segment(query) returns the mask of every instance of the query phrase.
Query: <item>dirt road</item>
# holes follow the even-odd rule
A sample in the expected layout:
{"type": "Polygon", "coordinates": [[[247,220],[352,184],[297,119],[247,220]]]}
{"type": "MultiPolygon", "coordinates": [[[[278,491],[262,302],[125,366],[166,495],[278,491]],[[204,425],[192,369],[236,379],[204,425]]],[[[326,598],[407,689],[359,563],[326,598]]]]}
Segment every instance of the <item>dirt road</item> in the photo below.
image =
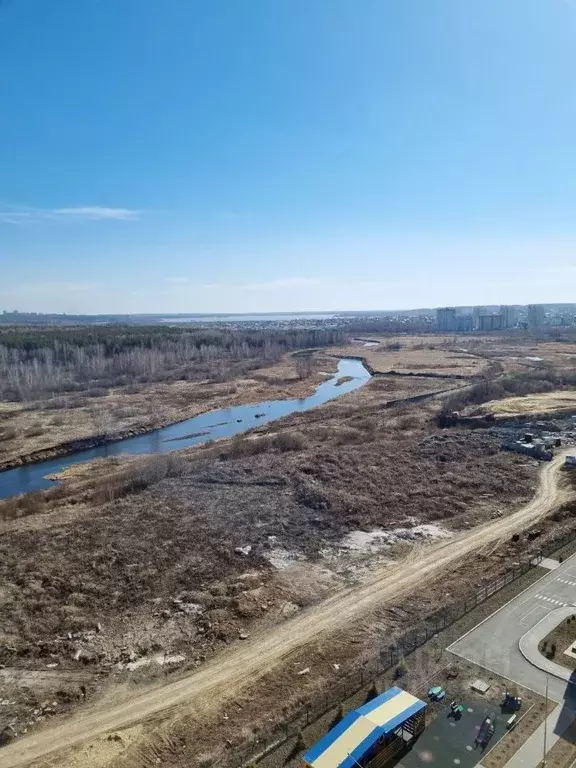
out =
{"type": "MultiPolygon", "coordinates": [[[[224,652],[202,669],[182,679],[143,692],[126,702],[112,706],[88,709],[62,724],[39,731],[2,749],[0,753],[0,762],[3,768],[15,768],[40,758],[54,757],[54,753],[126,726],[139,722],[170,708],[183,705],[191,709],[205,711],[217,707],[248,682],[253,682],[282,662],[283,657],[316,639],[319,635],[335,631],[389,599],[394,599],[420,588],[425,579],[430,579],[456,565],[465,556],[527,527],[569,498],[569,492],[560,488],[558,471],[565,457],[562,453],[542,468],[537,492],[531,502],[512,515],[489,522],[448,541],[421,550],[419,554],[394,567],[383,568],[369,583],[339,593],[317,606],[267,632],[255,637],[249,645],[237,645],[224,652]]],[[[57,765],[66,766],[65,759],[57,765]]]]}

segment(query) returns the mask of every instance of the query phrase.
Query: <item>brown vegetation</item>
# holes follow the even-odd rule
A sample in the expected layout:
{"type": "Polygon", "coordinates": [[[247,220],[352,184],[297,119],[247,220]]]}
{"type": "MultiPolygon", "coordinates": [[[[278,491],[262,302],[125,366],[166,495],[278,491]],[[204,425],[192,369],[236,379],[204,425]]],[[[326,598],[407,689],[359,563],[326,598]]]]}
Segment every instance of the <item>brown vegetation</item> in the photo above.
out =
{"type": "Polygon", "coordinates": [[[374,336],[374,341],[380,341],[378,346],[365,347],[361,344],[350,344],[344,347],[337,347],[332,353],[353,356],[362,355],[375,373],[396,373],[426,376],[430,374],[448,377],[455,376],[468,378],[483,375],[488,364],[484,358],[461,349],[463,340],[445,337],[421,336],[374,336]]]}
{"type": "Polygon", "coordinates": [[[96,398],[77,394],[26,403],[0,402],[0,466],[19,461],[34,453],[45,452],[44,458],[67,451],[57,447],[72,441],[87,439],[93,436],[107,438],[135,434],[188,418],[204,411],[272,399],[305,397],[336,368],[337,360],[317,352],[306,365],[310,375],[301,378],[290,355],[274,363],[268,364],[264,360],[258,361],[259,368],[250,373],[230,367],[229,374],[238,376],[232,381],[178,381],[132,385],[106,390],[96,398]]]}
{"type": "Polygon", "coordinates": [[[576,615],[572,615],[561,621],[539,644],[539,652],[547,658],[555,661],[555,662],[572,670],[576,670],[576,659],[564,654],[566,650],[576,647],[576,615]]]}
{"type": "Polygon", "coordinates": [[[0,328],[0,400],[27,401],[60,393],[82,393],[89,398],[104,396],[108,388],[131,386],[157,381],[198,380],[224,381],[234,378],[241,369],[249,370],[260,365],[252,361],[274,361],[290,350],[321,346],[342,342],[344,334],[337,330],[308,329],[304,330],[238,331],[211,329],[193,330],[162,326],[136,327],[110,325],[69,328],[0,328]]]}
{"type": "MultiPolygon", "coordinates": [[[[10,663],[42,663],[42,642],[67,668],[74,663],[57,637],[88,630],[100,621],[105,627],[111,655],[126,643],[126,632],[141,638],[138,644],[152,654],[152,637],[172,652],[197,652],[235,637],[246,620],[277,613],[283,600],[298,603],[339,583],[335,575],[313,588],[304,569],[300,579],[282,587],[268,558],[275,551],[289,553],[295,563],[300,557],[314,565],[325,549],[337,551],[347,531],[410,526],[415,522],[436,521],[456,527],[467,526],[493,512],[495,502],[513,504],[530,495],[535,471],[530,462],[498,451],[498,438],[489,433],[436,433],[414,414],[355,416],[325,424],[252,438],[245,436],[191,455],[193,463],[175,454],[135,459],[112,475],[97,476],[86,502],[72,506],[71,515],[49,504],[39,526],[11,526],[0,539],[0,580],[5,586],[5,598],[0,607],[6,642],[18,651],[10,663]],[[202,611],[215,611],[199,636],[195,625],[177,639],[163,633],[162,610],[172,610],[172,599],[202,604],[202,611]],[[253,571],[260,588],[239,600],[237,583],[240,575],[253,571]],[[249,560],[234,550],[250,545],[249,560]],[[154,631],[144,631],[142,625],[150,620],[152,611],[154,631]],[[215,606],[213,588],[221,595],[215,606]]],[[[16,502],[18,514],[33,514],[40,509],[21,510],[26,498],[16,502]]]]}
{"type": "MultiPolygon", "coordinates": [[[[64,485],[44,493],[0,504],[0,661],[12,670],[43,671],[54,663],[62,674],[90,673],[95,688],[98,675],[109,676],[113,670],[125,677],[165,674],[156,663],[130,674],[126,665],[153,659],[156,653],[185,656],[185,665],[196,666],[237,639],[249,643],[252,631],[278,622],[345,585],[364,579],[370,568],[411,545],[401,543],[374,553],[346,549],[346,534],[411,527],[433,522],[446,530],[464,529],[514,508],[533,493],[537,469],[531,459],[499,451],[500,437],[497,430],[439,430],[432,421],[440,402],[411,405],[407,399],[468,384],[459,379],[383,376],[357,391],[312,412],[300,413],[229,441],[166,456],[104,461],[74,469],[64,485]]],[[[149,385],[122,398],[120,408],[134,407],[145,396],[157,412],[159,391],[182,407],[211,407],[219,387],[237,387],[220,400],[247,397],[257,401],[274,386],[279,393],[313,385],[329,370],[327,355],[310,356],[313,373],[303,379],[291,356],[224,384],[191,382],[149,385]],[[202,401],[202,387],[211,394],[202,401]]],[[[447,590],[453,600],[526,549],[527,541],[507,543],[505,558],[493,551],[479,555],[447,583],[429,585],[411,600],[390,608],[353,631],[365,651],[385,635],[403,630],[445,602],[447,590]]],[[[289,660],[292,675],[276,680],[275,697],[283,689],[286,703],[295,704],[301,692],[289,683],[313,651],[320,687],[334,676],[333,661],[361,662],[359,648],[347,634],[330,648],[308,649],[289,660]]],[[[92,390],[81,395],[102,409],[113,395],[92,390]]],[[[572,525],[572,511],[568,510],[553,526],[572,525]]],[[[45,409],[46,422],[63,414],[45,409]]],[[[82,413],[86,405],[64,413],[82,413]]],[[[401,354],[403,347],[382,354],[401,354]]]]}

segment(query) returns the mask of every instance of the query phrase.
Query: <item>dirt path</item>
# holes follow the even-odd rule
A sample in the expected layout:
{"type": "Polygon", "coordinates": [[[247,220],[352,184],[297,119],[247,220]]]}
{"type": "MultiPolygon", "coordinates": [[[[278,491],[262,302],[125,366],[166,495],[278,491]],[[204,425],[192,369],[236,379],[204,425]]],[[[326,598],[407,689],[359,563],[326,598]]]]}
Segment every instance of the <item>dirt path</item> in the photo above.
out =
{"type": "Polygon", "coordinates": [[[134,724],[177,706],[185,705],[189,710],[206,712],[217,707],[248,682],[252,683],[261,676],[280,664],[288,654],[315,640],[319,635],[335,631],[389,599],[395,599],[420,587],[424,579],[430,579],[456,566],[463,557],[530,525],[569,498],[568,492],[559,488],[558,470],[565,459],[563,453],[542,468],[538,489],[532,501],[512,515],[487,523],[450,540],[422,549],[416,557],[408,557],[403,563],[380,570],[369,583],[339,593],[298,616],[259,636],[247,645],[237,645],[222,653],[202,669],[174,682],[150,689],[121,704],[88,708],[64,723],[37,732],[2,749],[0,755],[3,768],[14,768],[43,757],[54,757],[54,753],[126,726],[134,724]]]}

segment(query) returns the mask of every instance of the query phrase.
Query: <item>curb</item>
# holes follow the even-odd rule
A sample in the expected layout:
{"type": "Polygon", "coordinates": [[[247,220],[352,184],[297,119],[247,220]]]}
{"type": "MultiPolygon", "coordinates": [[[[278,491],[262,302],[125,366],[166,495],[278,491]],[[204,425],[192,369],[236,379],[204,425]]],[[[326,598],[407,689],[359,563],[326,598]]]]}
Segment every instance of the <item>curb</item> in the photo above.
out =
{"type": "Polygon", "coordinates": [[[519,649],[525,660],[533,666],[550,675],[570,684],[576,684],[576,672],[571,673],[569,669],[543,657],[538,650],[538,644],[543,637],[561,621],[575,613],[575,607],[567,607],[554,610],[549,613],[519,639],[519,649]],[[549,628],[551,617],[555,621],[549,628]]]}

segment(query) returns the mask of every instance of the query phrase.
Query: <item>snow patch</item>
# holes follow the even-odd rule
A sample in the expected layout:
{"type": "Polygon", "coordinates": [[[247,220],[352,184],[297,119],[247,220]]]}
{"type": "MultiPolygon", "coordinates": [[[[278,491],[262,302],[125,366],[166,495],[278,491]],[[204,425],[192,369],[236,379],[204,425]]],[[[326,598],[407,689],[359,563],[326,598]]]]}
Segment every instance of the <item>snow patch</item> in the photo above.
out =
{"type": "Polygon", "coordinates": [[[279,547],[271,550],[263,555],[272,566],[278,570],[286,570],[294,566],[299,562],[306,560],[304,556],[294,551],[287,550],[279,547]]]}
{"type": "Polygon", "coordinates": [[[377,552],[400,541],[412,541],[449,538],[452,536],[451,532],[439,526],[431,524],[422,524],[409,528],[398,528],[387,531],[376,529],[369,531],[353,531],[346,535],[340,544],[340,548],[348,551],[366,553],[377,552]]]}
{"type": "Polygon", "coordinates": [[[159,654],[151,657],[143,657],[133,662],[130,662],[125,665],[119,664],[119,668],[125,668],[131,671],[153,664],[164,665],[177,664],[185,661],[185,655],[169,655],[159,654]]]}

